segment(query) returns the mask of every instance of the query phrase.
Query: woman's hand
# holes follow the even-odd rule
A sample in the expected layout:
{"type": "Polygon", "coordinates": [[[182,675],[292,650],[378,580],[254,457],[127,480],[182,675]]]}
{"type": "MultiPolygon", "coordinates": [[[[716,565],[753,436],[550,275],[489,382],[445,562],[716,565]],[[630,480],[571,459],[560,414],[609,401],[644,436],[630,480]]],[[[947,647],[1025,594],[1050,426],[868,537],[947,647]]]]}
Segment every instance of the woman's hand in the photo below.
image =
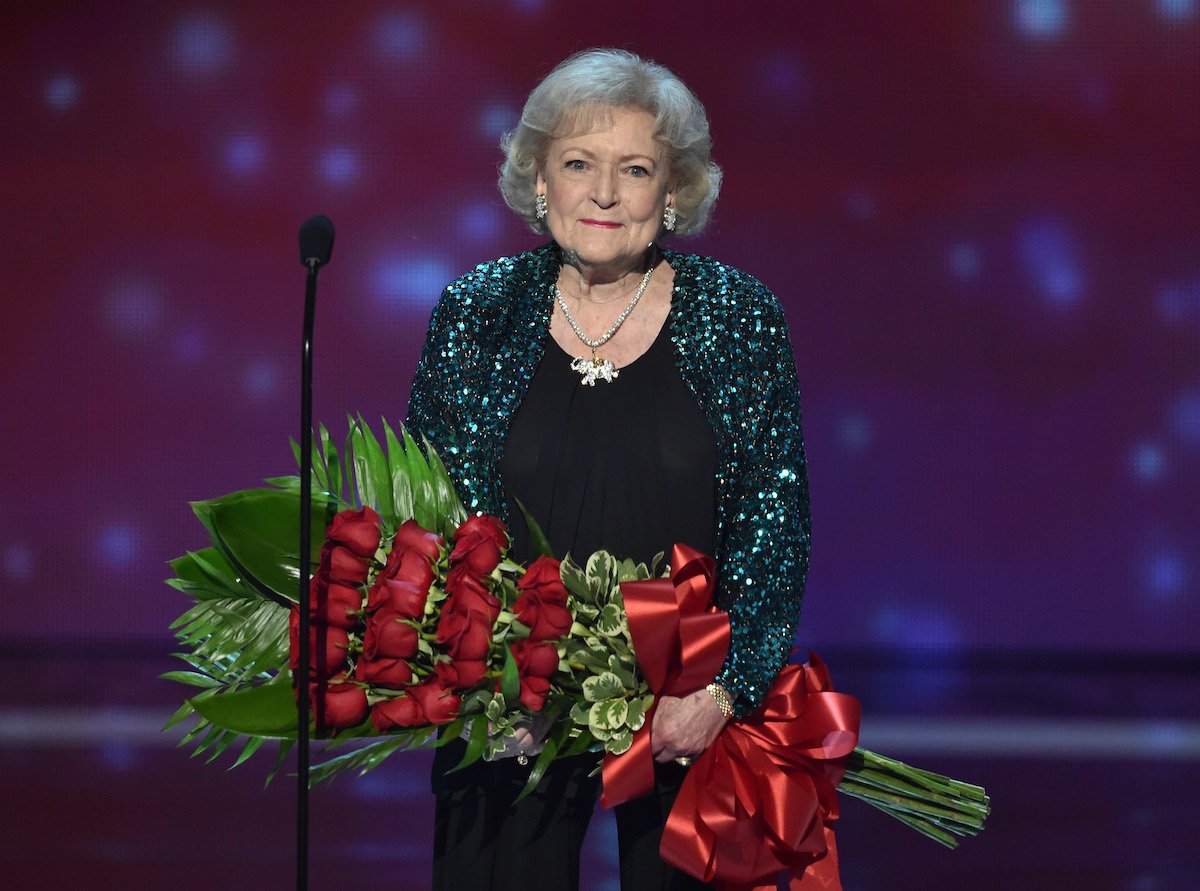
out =
{"type": "Polygon", "coordinates": [[[659,699],[651,727],[652,750],[656,761],[667,762],[679,757],[693,757],[705,751],[721,731],[727,721],[713,697],[707,690],[701,689],[683,698],[664,696],[659,699]]]}
{"type": "MultiPolygon", "coordinates": [[[[505,749],[484,758],[493,761],[516,757],[536,757],[543,750],[543,741],[553,724],[541,714],[536,714],[530,719],[518,722],[514,728],[514,735],[506,740],[505,749]]],[[[464,739],[469,735],[464,728],[464,739]]]]}

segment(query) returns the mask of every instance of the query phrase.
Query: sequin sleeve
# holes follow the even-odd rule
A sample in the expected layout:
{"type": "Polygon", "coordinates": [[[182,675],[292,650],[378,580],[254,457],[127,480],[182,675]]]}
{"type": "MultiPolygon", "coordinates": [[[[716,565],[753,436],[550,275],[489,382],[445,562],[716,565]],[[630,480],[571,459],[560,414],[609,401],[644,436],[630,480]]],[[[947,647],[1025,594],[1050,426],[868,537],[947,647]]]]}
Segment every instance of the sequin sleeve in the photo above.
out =
{"type": "Polygon", "coordinates": [[[713,360],[705,384],[705,403],[717,429],[724,432],[718,483],[718,603],[728,611],[732,632],[731,649],[716,681],[737,694],[734,708],[739,717],[749,714],[761,703],[789,656],[799,618],[809,556],[810,530],[809,500],[795,361],[782,308],[772,293],[752,277],[723,266],[703,286],[713,292],[705,303],[707,331],[692,340],[711,339],[713,360]]]}

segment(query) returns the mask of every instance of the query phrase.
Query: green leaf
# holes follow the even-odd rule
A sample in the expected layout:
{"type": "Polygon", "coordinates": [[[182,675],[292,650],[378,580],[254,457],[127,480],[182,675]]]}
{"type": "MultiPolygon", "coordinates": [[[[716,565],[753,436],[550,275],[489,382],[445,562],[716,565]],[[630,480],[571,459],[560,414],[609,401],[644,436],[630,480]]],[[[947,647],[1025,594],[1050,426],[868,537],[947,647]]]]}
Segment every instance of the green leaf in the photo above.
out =
{"type": "Polygon", "coordinates": [[[359,415],[353,423],[351,437],[353,462],[358,490],[361,504],[371,506],[383,516],[394,517],[391,474],[388,465],[388,459],[369,425],[359,415]]]}
{"type": "Polygon", "coordinates": [[[559,744],[552,736],[544,741],[542,749],[530,772],[524,788],[514,801],[519,801],[535,789],[540,782],[546,770],[557,754],[559,749],[559,744]]]}
{"type": "Polygon", "coordinates": [[[343,485],[344,475],[339,451],[336,444],[332,441],[326,426],[322,423],[319,427],[319,438],[328,479],[328,492],[339,500],[343,500],[343,485]]]}
{"type": "Polygon", "coordinates": [[[633,739],[633,732],[625,728],[625,730],[611,737],[606,743],[605,747],[606,751],[612,754],[617,755],[623,754],[631,747],[633,739]]]}
{"type": "Polygon", "coordinates": [[[472,719],[467,746],[462,759],[450,772],[457,771],[479,760],[482,756],[488,740],[488,723],[486,718],[482,715],[472,719]]]}
{"type": "Polygon", "coordinates": [[[507,704],[515,704],[519,698],[520,690],[519,671],[512,653],[511,649],[505,647],[505,660],[501,675],[501,691],[507,704]]]}
{"type": "Polygon", "coordinates": [[[522,502],[514,497],[515,502],[523,518],[528,529],[531,547],[540,555],[553,558],[555,555],[542,529],[522,502]]]}
{"type": "Polygon", "coordinates": [[[583,571],[569,554],[561,561],[560,574],[565,587],[578,599],[586,603],[591,603],[594,599],[586,577],[583,571]]]}
{"type": "Polygon", "coordinates": [[[586,678],[581,685],[585,700],[593,703],[615,698],[624,695],[625,689],[618,677],[610,671],[605,671],[597,675],[586,678]]]}
{"type": "Polygon", "coordinates": [[[282,671],[270,683],[209,696],[204,694],[189,700],[194,709],[208,721],[218,727],[249,735],[279,738],[295,736],[297,727],[297,708],[289,675],[282,671]]]}
{"type": "Polygon", "coordinates": [[[409,474],[409,460],[404,449],[392,428],[384,421],[384,435],[387,448],[387,457],[395,518],[398,524],[414,516],[414,499],[409,474]]]}
{"type": "Polygon", "coordinates": [[[592,705],[588,717],[588,726],[594,732],[598,730],[613,731],[620,729],[625,725],[628,713],[627,701],[623,697],[596,702],[592,705]]]}
{"type": "Polygon", "coordinates": [[[170,680],[189,685],[204,688],[211,688],[219,685],[219,682],[208,675],[196,672],[176,670],[178,671],[169,671],[159,675],[160,679],[170,680]]]}
{"type": "Polygon", "coordinates": [[[595,632],[609,637],[624,636],[626,628],[624,611],[614,603],[608,603],[601,610],[593,625],[595,632]]]}
{"type": "MultiPolygon", "coordinates": [[[[281,597],[293,602],[298,598],[299,566],[298,552],[299,522],[299,498],[295,493],[272,489],[253,489],[235,492],[220,498],[194,504],[193,508],[238,573],[268,596],[281,597]]],[[[323,543],[326,524],[326,502],[314,499],[311,523],[311,560],[315,563],[323,543]]]]}

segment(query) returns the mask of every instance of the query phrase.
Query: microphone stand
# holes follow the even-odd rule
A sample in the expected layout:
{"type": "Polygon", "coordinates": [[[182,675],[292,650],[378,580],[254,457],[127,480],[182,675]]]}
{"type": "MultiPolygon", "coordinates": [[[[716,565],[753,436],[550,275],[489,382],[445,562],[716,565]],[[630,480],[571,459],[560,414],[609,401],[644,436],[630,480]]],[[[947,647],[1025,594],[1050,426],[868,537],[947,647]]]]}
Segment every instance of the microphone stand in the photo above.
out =
{"type": "Polygon", "coordinates": [[[299,686],[297,738],[298,743],[297,858],[296,867],[297,891],[306,891],[308,884],[309,780],[310,660],[310,606],[312,431],[312,345],[319,260],[313,258],[306,261],[308,267],[302,341],[300,442],[300,484],[299,585],[298,596],[299,618],[298,666],[303,678],[299,686]]]}

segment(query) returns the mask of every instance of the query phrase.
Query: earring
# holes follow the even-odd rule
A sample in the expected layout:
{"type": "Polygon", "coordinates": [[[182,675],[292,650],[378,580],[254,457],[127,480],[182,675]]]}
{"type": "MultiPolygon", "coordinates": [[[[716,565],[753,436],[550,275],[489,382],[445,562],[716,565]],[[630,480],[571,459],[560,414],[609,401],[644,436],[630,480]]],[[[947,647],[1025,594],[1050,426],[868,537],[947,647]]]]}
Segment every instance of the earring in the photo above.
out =
{"type": "Polygon", "coordinates": [[[548,210],[547,205],[547,200],[544,194],[538,193],[535,197],[535,215],[538,220],[543,220],[547,215],[548,210]]]}
{"type": "Polygon", "coordinates": [[[677,213],[675,209],[671,204],[665,207],[663,218],[663,222],[664,228],[668,231],[672,231],[676,228],[677,213]]]}

